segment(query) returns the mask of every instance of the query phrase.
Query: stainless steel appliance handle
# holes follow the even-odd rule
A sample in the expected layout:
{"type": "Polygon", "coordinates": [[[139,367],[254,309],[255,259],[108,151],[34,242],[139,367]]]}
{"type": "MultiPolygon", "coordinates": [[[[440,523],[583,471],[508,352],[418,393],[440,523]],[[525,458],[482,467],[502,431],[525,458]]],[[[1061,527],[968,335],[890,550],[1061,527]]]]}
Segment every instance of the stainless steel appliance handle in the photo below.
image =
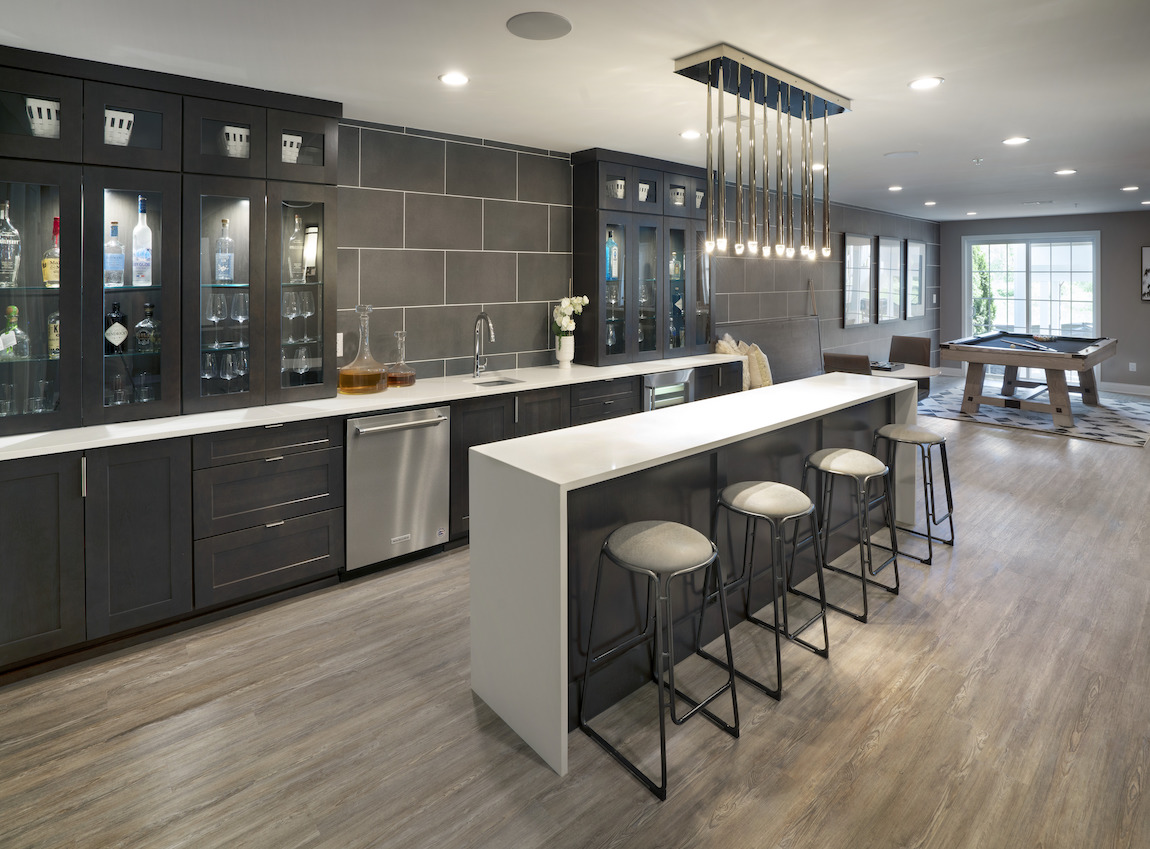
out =
{"type": "Polygon", "coordinates": [[[426,427],[438,425],[449,420],[447,417],[440,415],[433,419],[382,425],[363,428],[365,427],[355,426],[355,431],[356,435],[364,435],[388,431],[402,430],[426,427]]]}

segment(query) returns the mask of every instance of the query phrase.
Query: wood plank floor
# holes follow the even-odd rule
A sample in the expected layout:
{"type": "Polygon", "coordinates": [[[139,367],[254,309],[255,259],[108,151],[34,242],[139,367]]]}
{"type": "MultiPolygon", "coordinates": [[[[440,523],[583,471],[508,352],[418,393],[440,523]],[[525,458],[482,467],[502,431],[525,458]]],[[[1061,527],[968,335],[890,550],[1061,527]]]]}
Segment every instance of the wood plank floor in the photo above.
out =
{"type": "MultiPolygon", "coordinates": [[[[1150,847],[1150,804],[1143,789],[1150,771],[1150,451],[930,418],[924,423],[947,436],[956,488],[958,545],[940,552],[931,567],[904,564],[901,596],[878,593],[866,626],[832,613],[830,660],[784,646],[785,696],[778,704],[745,687],[739,691],[743,736],[735,741],[700,719],[670,731],[670,800],[660,804],[581,733],[571,734],[570,775],[560,780],[468,689],[468,554],[462,549],[0,689],[0,843],[1,847],[251,847],[349,849],[356,847],[883,847],[1150,847]]],[[[650,706],[635,698],[603,719],[622,728],[650,706]]]]}

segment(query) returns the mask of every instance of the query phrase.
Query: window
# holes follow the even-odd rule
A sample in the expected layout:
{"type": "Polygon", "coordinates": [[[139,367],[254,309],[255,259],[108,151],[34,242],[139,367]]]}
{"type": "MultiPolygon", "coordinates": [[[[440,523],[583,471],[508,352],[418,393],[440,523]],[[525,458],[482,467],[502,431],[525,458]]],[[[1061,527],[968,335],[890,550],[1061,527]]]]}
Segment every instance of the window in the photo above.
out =
{"type": "Polygon", "coordinates": [[[964,330],[972,334],[1001,330],[1033,334],[1093,337],[1100,336],[1099,320],[1100,285],[1098,276],[1099,232],[983,237],[963,237],[965,305],[964,330]]]}

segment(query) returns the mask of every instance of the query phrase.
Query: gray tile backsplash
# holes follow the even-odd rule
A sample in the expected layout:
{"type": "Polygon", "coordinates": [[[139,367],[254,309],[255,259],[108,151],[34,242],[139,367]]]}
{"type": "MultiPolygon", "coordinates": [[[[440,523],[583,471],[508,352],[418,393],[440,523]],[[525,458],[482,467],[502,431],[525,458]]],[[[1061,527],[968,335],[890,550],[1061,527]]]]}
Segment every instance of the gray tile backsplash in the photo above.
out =
{"type": "Polygon", "coordinates": [[[393,132],[384,132],[361,128],[360,133],[360,185],[416,192],[445,193],[445,141],[393,132]]]}
{"type": "Polygon", "coordinates": [[[473,304],[512,301],[516,300],[516,255],[510,252],[480,251],[448,251],[446,257],[447,304],[473,304]]]}
{"type": "Polygon", "coordinates": [[[517,190],[516,162],[517,156],[516,152],[465,144],[447,144],[446,155],[446,192],[450,195],[472,196],[477,197],[515,199],[517,190]]]}

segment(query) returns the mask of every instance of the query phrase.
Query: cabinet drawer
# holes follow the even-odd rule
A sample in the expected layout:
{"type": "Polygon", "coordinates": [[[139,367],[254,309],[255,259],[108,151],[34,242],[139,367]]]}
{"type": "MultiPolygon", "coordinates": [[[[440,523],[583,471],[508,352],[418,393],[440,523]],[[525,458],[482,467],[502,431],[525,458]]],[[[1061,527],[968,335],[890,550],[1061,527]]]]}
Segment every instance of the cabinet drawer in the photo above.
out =
{"type": "Polygon", "coordinates": [[[343,421],[339,419],[321,419],[231,431],[225,431],[193,436],[193,468],[200,469],[278,456],[343,446],[343,421]]]}
{"type": "Polygon", "coordinates": [[[327,449],[193,471],[193,520],[194,538],[199,539],[342,506],[344,497],[344,466],[342,449],[327,449]]]}
{"type": "Polygon", "coordinates": [[[279,590],[334,574],[344,565],[344,510],[339,508],[196,541],[194,551],[194,579],[195,605],[198,609],[279,590]]]}
{"type": "Polygon", "coordinates": [[[571,403],[573,407],[606,399],[625,399],[629,397],[638,399],[640,387],[640,377],[617,378],[576,384],[571,387],[571,403]]]}
{"type": "Polygon", "coordinates": [[[607,399],[594,403],[585,404],[571,408],[571,422],[572,426],[623,416],[639,412],[640,408],[638,396],[627,398],[607,399]]]}

